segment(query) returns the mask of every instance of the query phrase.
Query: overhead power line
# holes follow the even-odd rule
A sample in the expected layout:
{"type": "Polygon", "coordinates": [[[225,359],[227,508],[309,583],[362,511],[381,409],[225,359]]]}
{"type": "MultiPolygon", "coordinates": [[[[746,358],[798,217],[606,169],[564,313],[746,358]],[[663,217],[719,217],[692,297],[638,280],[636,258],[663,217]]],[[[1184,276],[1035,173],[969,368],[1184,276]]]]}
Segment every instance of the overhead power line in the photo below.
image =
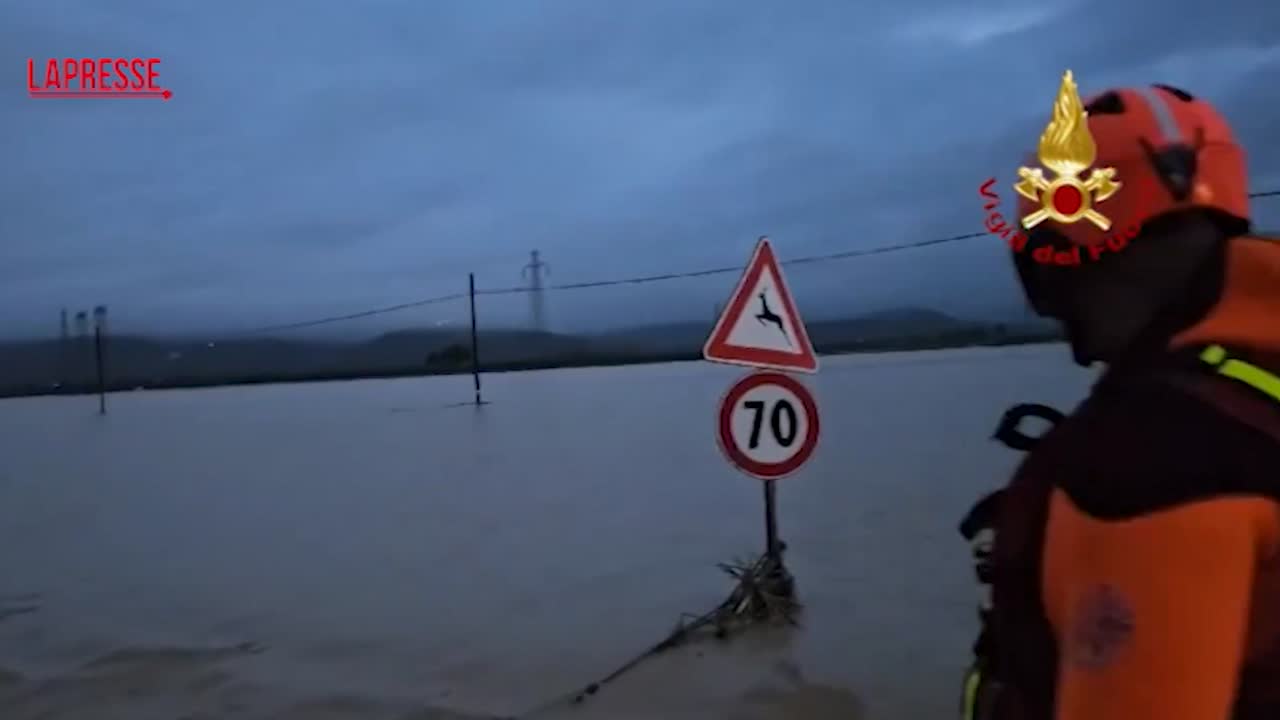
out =
{"type": "MultiPolygon", "coordinates": [[[[301,329],[385,314],[467,298],[469,293],[454,293],[345,314],[322,317],[304,321],[264,326],[242,331],[239,335],[247,335],[301,329]]],[[[887,245],[878,247],[799,257],[781,261],[782,265],[791,266],[849,259],[941,245],[989,236],[987,232],[973,232],[920,241],[887,245]]],[[[743,264],[705,269],[614,279],[542,285],[537,289],[545,291],[558,291],[641,284],[671,280],[695,278],[742,272],[743,264]]],[[[528,287],[506,287],[490,289],[476,289],[476,295],[501,295],[527,293],[533,291],[528,287]]],[[[1251,193],[1249,197],[1253,199],[1280,196],[1280,189],[1251,193]]]]}
{"type": "Polygon", "coordinates": [[[246,335],[306,328],[330,323],[364,318],[398,311],[456,300],[468,297],[468,293],[454,293],[410,302],[387,306],[341,315],[331,316],[304,321],[282,324],[264,326],[241,332],[246,335]]]}
{"type": "MultiPolygon", "coordinates": [[[[735,265],[694,271],[666,273],[662,274],[618,279],[546,285],[543,290],[570,290],[633,284],[640,284],[667,280],[702,277],[732,273],[739,273],[743,271],[743,265],[735,265]]],[[[783,265],[799,265],[873,255],[896,251],[930,246],[987,236],[984,231],[928,240],[820,255],[806,256],[779,262],[783,265]]],[[[529,288],[519,287],[510,287],[498,289],[477,290],[477,295],[490,295],[511,294],[528,292],[529,288]]]]}

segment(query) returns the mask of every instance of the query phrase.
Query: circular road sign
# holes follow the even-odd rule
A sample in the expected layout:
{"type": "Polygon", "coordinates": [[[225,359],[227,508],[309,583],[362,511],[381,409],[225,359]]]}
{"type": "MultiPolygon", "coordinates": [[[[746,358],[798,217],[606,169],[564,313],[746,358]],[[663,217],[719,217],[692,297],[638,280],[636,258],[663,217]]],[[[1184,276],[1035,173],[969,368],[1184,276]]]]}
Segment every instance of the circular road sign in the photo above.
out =
{"type": "Polygon", "coordinates": [[[756,372],[742,378],[733,385],[722,399],[718,414],[718,443],[731,463],[748,474],[766,480],[781,478],[796,471],[810,458],[816,446],[820,428],[819,414],[815,400],[807,388],[794,378],[778,372],[756,372]]]}

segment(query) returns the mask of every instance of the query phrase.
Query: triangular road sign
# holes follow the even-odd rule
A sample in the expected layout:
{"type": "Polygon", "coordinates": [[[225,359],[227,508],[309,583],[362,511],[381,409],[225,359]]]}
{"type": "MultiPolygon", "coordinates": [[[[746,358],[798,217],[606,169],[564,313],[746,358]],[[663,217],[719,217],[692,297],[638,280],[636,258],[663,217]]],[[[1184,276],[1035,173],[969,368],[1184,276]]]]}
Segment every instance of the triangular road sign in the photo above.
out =
{"type": "Polygon", "coordinates": [[[746,270],[704,346],[703,358],[710,361],[753,367],[814,373],[818,368],[817,357],[767,237],[761,237],[746,270]]]}

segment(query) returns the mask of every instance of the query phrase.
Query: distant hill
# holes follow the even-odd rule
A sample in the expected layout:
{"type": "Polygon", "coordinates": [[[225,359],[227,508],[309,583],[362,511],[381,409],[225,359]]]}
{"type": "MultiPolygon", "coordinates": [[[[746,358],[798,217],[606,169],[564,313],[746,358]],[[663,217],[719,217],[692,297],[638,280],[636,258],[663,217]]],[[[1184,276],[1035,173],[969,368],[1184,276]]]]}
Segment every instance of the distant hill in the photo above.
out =
{"type": "MultiPolygon", "coordinates": [[[[470,333],[435,330],[403,330],[382,335],[370,341],[354,342],[280,338],[244,339],[206,343],[187,339],[123,336],[109,337],[104,340],[104,354],[110,377],[135,379],[137,384],[164,383],[214,377],[238,377],[263,373],[292,375],[367,373],[373,375],[417,369],[426,371],[427,356],[457,344],[470,349],[470,333]]],[[[54,340],[0,343],[0,388],[18,385],[90,382],[97,376],[92,338],[74,338],[64,343],[54,340]]],[[[590,343],[586,338],[529,331],[495,331],[479,333],[485,361],[496,363],[543,360],[560,355],[588,351],[590,343]]]]}
{"type": "MultiPolygon", "coordinates": [[[[871,343],[900,338],[918,338],[944,333],[975,330],[995,326],[960,320],[934,310],[917,308],[900,308],[844,319],[815,321],[806,324],[811,341],[819,351],[835,351],[852,344],[871,343]]],[[[677,351],[700,352],[712,328],[712,323],[678,323],[626,328],[592,336],[637,351],[677,351]]]]}
{"type": "MultiPolygon", "coordinates": [[[[454,329],[405,329],[364,341],[271,338],[245,338],[211,344],[184,338],[110,336],[104,342],[107,377],[113,388],[162,387],[456,372],[470,368],[470,333],[454,329]]],[[[711,328],[710,322],[643,326],[592,334],[572,335],[519,330],[482,330],[479,334],[480,359],[484,368],[501,369],[596,364],[697,357],[711,328]]],[[[931,309],[904,308],[845,319],[812,322],[807,327],[818,352],[929,347],[998,342],[1045,336],[1042,332],[1011,331],[1008,327],[960,320],[931,309]]],[[[74,338],[64,342],[53,340],[0,343],[0,396],[92,388],[97,380],[92,338],[74,338]]]]}

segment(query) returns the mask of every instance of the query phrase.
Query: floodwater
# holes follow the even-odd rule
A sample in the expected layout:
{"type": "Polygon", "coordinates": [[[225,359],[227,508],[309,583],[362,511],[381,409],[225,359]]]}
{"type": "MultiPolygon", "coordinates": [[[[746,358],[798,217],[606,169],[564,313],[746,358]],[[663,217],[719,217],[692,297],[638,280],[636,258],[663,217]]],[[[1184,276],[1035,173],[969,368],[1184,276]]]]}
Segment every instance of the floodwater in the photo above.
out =
{"type": "MultiPolygon", "coordinates": [[[[717,401],[741,370],[700,363],[508,373],[484,377],[485,407],[453,406],[472,397],[469,376],[118,394],[102,418],[92,397],[0,401],[0,716],[7,720],[456,719],[518,714],[599,678],[667,634],[682,612],[705,613],[732,588],[714,564],[755,553],[763,543],[761,486],[726,466],[712,438],[717,401]]],[[[987,439],[1003,409],[1019,401],[1069,406],[1081,397],[1093,375],[1071,365],[1065,347],[1049,345],[825,358],[821,374],[808,379],[822,409],[823,437],[810,465],[779,483],[779,522],[805,611],[800,630],[762,630],[723,642],[711,640],[652,659],[577,707],[552,706],[547,718],[814,720],[951,717],[975,622],[976,591],[956,522],[978,494],[1004,481],[1019,457],[987,439]]]]}

